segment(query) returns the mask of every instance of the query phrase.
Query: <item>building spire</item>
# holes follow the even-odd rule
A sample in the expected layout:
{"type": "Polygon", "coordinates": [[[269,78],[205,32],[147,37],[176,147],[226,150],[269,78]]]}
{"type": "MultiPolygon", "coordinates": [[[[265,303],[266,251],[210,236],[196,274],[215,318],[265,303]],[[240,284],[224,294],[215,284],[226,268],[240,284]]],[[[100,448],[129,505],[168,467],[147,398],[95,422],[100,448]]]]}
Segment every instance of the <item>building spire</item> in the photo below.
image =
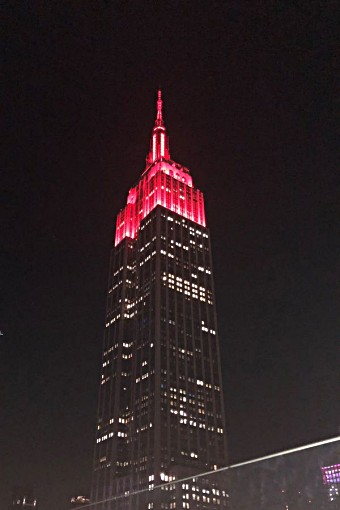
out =
{"type": "Polygon", "coordinates": [[[155,123],[152,134],[149,153],[146,160],[147,166],[162,158],[169,160],[170,158],[168,137],[166,131],[163,119],[162,109],[163,105],[162,97],[162,93],[160,89],[158,89],[157,100],[156,105],[157,113],[155,123]]]}
{"type": "Polygon", "coordinates": [[[163,104],[162,97],[161,89],[158,90],[157,109],[156,126],[160,126],[163,125],[162,108],[163,104]]]}

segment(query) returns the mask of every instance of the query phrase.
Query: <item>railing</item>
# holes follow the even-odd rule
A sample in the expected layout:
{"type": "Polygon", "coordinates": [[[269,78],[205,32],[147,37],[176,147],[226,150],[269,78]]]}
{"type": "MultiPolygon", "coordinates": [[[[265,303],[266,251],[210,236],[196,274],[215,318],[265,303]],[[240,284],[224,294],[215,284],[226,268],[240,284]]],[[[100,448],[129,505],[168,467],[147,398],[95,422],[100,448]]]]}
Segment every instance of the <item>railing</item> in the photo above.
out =
{"type": "Polygon", "coordinates": [[[171,474],[162,474],[163,483],[155,487],[151,476],[147,489],[133,491],[126,491],[120,495],[80,506],[85,510],[159,510],[163,509],[180,510],[311,510],[340,510],[340,436],[334,438],[235,464],[216,470],[198,474],[183,476],[187,468],[175,468],[171,474]]]}

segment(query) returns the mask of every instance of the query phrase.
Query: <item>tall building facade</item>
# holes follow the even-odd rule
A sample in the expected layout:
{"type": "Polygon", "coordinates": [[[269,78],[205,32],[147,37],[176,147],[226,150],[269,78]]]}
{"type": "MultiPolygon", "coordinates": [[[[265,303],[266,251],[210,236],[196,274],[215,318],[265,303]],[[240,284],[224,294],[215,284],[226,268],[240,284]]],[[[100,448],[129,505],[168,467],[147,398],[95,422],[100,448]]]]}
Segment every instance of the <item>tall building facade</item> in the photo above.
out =
{"type": "Polygon", "coordinates": [[[161,91],[158,91],[156,118],[145,168],[139,180],[129,191],[126,206],[119,212],[116,223],[115,241],[110,263],[104,341],[91,500],[101,509],[202,508],[216,509],[225,506],[225,489],[200,477],[194,498],[181,494],[186,490],[170,485],[170,490],[156,491],[157,486],[199,473],[215,470],[226,465],[226,439],[219,342],[217,330],[210,236],[206,223],[203,193],[194,186],[189,170],[170,159],[168,138],[163,119],[161,91]]]}

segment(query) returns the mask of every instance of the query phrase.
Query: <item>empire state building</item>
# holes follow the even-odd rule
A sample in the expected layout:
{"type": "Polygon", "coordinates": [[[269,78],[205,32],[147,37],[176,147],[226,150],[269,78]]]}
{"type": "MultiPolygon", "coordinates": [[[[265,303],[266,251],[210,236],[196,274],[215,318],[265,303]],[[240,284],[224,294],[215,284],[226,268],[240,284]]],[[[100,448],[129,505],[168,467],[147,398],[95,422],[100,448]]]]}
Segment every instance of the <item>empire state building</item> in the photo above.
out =
{"type": "Polygon", "coordinates": [[[109,272],[106,317],[99,398],[91,501],[101,510],[178,508],[199,509],[218,509],[226,506],[222,488],[203,480],[198,484],[194,499],[182,495],[183,486],[168,485],[173,481],[226,466],[226,439],[219,342],[216,315],[210,236],[206,223],[203,193],[195,187],[189,169],[171,160],[168,137],[163,119],[161,91],[156,104],[157,112],[145,168],[136,184],[129,190],[126,205],[118,214],[109,272]],[[166,485],[167,491],[155,490],[159,485],[166,485]],[[222,497],[208,498],[209,491],[222,497]]]}

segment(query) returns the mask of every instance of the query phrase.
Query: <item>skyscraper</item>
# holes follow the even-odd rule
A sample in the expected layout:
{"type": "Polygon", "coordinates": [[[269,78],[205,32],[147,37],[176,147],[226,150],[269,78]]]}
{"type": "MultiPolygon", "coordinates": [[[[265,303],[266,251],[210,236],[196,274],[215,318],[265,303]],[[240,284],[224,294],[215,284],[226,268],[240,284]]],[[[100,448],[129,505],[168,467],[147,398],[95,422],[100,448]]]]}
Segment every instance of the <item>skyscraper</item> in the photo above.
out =
{"type": "MultiPolygon", "coordinates": [[[[205,508],[221,508],[222,499],[207,496],[209,489],[204,489],[204,495],[200,499],[198,486],[195,501],[182,501],[182,495],[166,490],[160,499],[150,490],[132,498],[131,493],[221,467],[226,465],[226,442],[219,342],[217,331],[210,236],[206,223],[203,193],[194,186],[189,170],[170,158],[169,143],[162,112],[162,97],[158,91],[157,114],[145,167],[139,180],[129,191],[126,206],[119,212],[116,223],[115,241],[110,263],[101,380],[99,396],[96,445],[94,459],[94,471],[91,501],[103,501],[129,493],[130,497],[97,505],[100,509],[143,508],[200,508],[204,496],[205,508]]],[[[200,487],[209,482],[201,480],[200,487]]],[[[219,494],[219,489],[214,488],[214,494],[219,494]]]]}

